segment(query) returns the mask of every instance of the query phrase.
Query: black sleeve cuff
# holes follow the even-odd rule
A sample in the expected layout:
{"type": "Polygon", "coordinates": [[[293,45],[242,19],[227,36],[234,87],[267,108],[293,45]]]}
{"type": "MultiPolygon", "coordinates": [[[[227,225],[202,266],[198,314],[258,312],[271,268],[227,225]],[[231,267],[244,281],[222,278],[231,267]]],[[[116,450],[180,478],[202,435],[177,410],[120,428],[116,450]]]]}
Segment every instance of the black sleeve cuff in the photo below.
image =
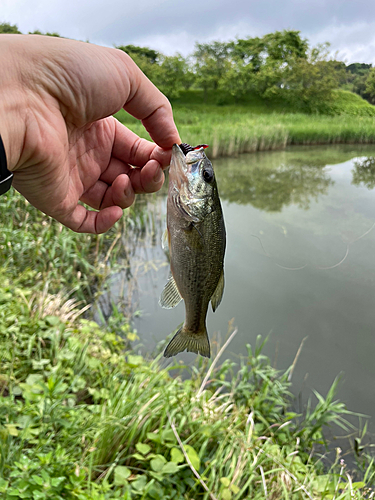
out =
{"type": "Polygon", "coordinates": [[[13,174],[7,168],[7,162],[5,150],[2,139],[0,134],[0,195],[4,194],[10,189],[12,182],[13,178],[13,174]]]}

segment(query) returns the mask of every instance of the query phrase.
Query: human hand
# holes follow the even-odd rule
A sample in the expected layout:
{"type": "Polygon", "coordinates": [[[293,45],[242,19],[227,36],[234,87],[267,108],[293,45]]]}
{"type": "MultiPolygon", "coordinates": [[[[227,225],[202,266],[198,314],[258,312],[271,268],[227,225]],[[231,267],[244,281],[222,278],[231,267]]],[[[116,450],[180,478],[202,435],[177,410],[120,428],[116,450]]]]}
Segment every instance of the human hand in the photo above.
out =
{"type": "Polygon", "coordinates": [[[0,35],[0,130],[7,154],[8,167],[14,174],[13,186],[36,207],[77,232],[101,233],[107,231],[122,216],[122,210],[132,204],[136,193],[158,191],[165,180],[162,169],[169,165],[172,144],[181,142],[173,120],[172,110],[168,101],[124,52],[77,41],[37,35],[0,35]],[[111,116],[122,108],[140,120],[156,144],[140,138],[111,116]],[[80,200],[98,211],[90,211],[77,202],[80,200]]]}

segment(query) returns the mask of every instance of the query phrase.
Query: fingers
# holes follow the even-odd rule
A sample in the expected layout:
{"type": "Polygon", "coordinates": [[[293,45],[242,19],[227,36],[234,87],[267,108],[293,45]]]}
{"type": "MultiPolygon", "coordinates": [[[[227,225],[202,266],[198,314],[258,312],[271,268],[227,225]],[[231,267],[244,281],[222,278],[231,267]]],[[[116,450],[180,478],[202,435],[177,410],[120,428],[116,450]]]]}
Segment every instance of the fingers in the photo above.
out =
{"type": "Polygon", "coordinates": [[[107,231],[121,218],[122,212],[121,208],[114,206],[106,208],[98,212],[90,211],[81,205],[77,205],[73,212],[68,217],[57,218],[57,220],[69,228],[76,232],[85,233],[101,234],[107,231]]]}
{"type": "Polygon", "coordinates": [[[164,174],[161,168],[159,163],[154,160],[150,160],[143,168],[135,168],[130,170],[128,174],[130,178],[133,189],[135,193],[150,193],[158,191],[162,186],[164,182],[164,174]]]}
{"type": "MultiPolygon", "coordinates": [[[[134,166],[142,167],[151,159],[158,161],[161,166],[165,168],[169,165],[171,157],[171,149],[166,150],[145,139],[141,138],[122,124],[113,118],[115,125],[115,133],[112,152],[112,155],[122,161],[134,166]]],[[[173,144],[169,147],[171,148],[173,144]]]]}
{"type": "Polygon", "coordinates": [[[128,99],[124,105],[124,109],[138,119],[140,119],[154,141],[163,148],[170,149],[174,143],[181,143],[177,129],[173,119],[173,115],[171,106],[168,100],[140,70],[131,59],[127,63],[131,89],[128,99]]]}
{"type": "Polygon", "coordinates": [[[80,199],[91,207],[100,210],[107,207],[114,206],[118,206],[123,209],[127,208],[133,204],[135,198],[135,194],[130,180],[128,174],[122,174],[117,176],[111,185],[99,180],[87,191],[82,195],[80,199]]]}
{"type": "Polygon", "coordinates": [[[81,232],[99,234],[106,232],[121,218],[122,213],[122,209],[129,207],[134,201],[135,193],[144,192],[153,192],[160,189],[164,181],[164,174],[159,164],[155,160],[151,160],[142,169],[136,168],[130,170],[128,175],[124,174],[118,175],[111,186],[100,180],[89,190],[82,196],[81,201],[101,211],[90,211],[81,205],[77,205],[73,212],[67,216],[58,218],[59,221],[74,231],[81,232]]]}

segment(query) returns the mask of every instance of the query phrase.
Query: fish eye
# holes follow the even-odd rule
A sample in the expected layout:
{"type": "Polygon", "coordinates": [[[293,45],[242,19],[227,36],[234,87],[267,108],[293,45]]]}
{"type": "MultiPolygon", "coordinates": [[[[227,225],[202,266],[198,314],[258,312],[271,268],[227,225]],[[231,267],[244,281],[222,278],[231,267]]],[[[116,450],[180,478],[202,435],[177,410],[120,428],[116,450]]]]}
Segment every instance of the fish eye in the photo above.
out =
{"type": "Polygon", "coordinates": [[[205,181],[209,183],[213,180],[214,176],[213,171],[210,169],[204,169],[202,174],[205,181]]]}

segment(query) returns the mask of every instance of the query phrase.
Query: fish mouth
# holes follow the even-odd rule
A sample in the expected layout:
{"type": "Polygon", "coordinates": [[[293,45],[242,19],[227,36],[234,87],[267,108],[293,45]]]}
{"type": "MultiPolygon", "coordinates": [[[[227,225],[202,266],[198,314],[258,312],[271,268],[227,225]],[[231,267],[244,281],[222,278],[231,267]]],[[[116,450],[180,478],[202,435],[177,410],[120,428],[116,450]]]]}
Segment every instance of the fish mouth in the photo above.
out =
{"type": "Polygon", "coordinates": [[[184,152],[182,150],[178,144],[174,144],[172,148],[172,154],[169,174],[170,180],[174,182],[179,190],[182,185],[188,181],[187,177],[188,169],[184,152]]]}

